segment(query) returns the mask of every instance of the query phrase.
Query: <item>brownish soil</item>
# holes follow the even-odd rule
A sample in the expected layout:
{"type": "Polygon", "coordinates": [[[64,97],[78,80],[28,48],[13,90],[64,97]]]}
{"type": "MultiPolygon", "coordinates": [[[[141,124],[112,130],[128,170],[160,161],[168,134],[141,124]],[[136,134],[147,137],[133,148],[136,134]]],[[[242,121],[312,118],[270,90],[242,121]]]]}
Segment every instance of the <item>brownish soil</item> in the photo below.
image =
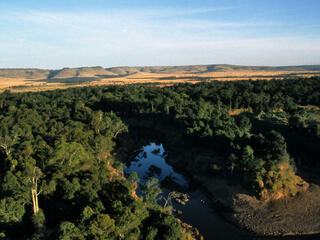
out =
{"type": "Polygon", "coordinates": [[[228,220],[242,229],[258,235],[278,236],[293,235],[301,235],[316,234],[320,233],[320,186],[312,183],[306,190],[302,190],[294,196],[289,197],[284,197],[278,200],[262,201],[251,195],[239,185],[231,185],[221,179],[207,179],[202,177],[197,179],[205,186],[215,202],[222,206],[226,211],[221,211],[221,214],[228,220]]]}

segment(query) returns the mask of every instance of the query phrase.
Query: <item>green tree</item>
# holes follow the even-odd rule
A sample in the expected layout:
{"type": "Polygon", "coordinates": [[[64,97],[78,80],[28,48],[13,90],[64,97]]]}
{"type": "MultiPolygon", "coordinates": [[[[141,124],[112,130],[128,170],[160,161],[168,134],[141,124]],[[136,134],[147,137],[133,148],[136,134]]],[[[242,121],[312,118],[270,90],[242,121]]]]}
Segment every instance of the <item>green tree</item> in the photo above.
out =
{"type": "Polygon", "coordinates": [[[59,231],[59,240],[85,240],[85,238],[83,235],[81,230],[74,224],[70,222],[63,222],[60,224],[59,231]]]}
{"type": "Polygon", "coordinates": [[[91,239],[98,240],[107,240],[116,239],[117,234],[118,235],[114,220],[107,214],[98,214],[91,222],[89,227],[90,231],[89,235],[91,239]]]}

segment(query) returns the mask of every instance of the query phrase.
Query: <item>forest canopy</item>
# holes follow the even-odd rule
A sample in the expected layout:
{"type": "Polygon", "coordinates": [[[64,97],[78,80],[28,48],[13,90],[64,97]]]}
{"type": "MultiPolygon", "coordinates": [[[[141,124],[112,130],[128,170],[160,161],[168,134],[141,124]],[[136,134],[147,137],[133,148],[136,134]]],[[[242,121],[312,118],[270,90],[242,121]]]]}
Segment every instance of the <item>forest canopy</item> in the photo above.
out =
{"type": "Polygon", "coordinates": [[[302,181],[296,174],[296,168],[319,168],[320,164],[316,156],[320,155],[318,147],[320,140],[320,77],[281,80],[241,81],[182,84],[161,88],[149,86],[115,86],[78,88],[30,93],[13,93],[6,91],[0,94],[0,239],[185,239],[186,235],[180,224],[169,211],[157,204],[156,198],[159,192],[157,186],[146,188],[144,195],[137,198],[132,193],[136,188],[135,181],[123,175],[123,160],[116,154],[119,142],[129,136],[134,119],[139,120],[140,124],[149,121],[170,121],[175,128],[181,142],[185,141],[195,147],[205,146],[220,156],[219,161],[212,157],[208,159],[195,158],[181,158],[186,168],[197,174],[242,179],[243,185],[258,197],[267,197],[280,191],[289,194],[295,194],[297,185],[302,181]],[[298,152],[309,152],[302,157],[298,152]],[[297,144],[301,150],[297,152],[297,144]]]}

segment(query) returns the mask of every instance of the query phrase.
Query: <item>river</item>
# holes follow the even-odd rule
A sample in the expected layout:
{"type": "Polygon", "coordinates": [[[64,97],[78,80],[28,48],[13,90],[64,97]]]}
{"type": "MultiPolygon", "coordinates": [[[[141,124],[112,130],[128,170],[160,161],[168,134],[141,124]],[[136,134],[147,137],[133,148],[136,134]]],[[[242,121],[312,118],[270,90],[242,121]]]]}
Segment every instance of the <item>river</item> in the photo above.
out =
{"type": "MultiPolygon", "coordinates": [[[[174,181],[174,185],[183,187],[190,197],[190,201],[185,204],[187,205],[181,205],[171,200],[174,209],[182,211],[178,214],[175,214],[176,217],[198,229],[205,239],[214,240],[249,240],[272,239],[282,239],[295,240],[301,238],[291,237],[275,238],[261,237],[257,237],[243,233],[238,229],[224,220],[215,212],[211,202],[208,198],[205,192],[201,190],[201,187],[194,184],[186,177],[174,171],[174,170],[166,161],[166,153],[162,144],[158,144],[151,142],[151,143],[139,149],[139,153],[135,158],[128,162],[125,169],[126,175],[136,171],[141,182],[146,183],[150,177],[157,178],[161,182],[167,177],[174,181]]],[[[169,192],[164,188],[162,188],[163,196],[167,198],[169,192]]]]}

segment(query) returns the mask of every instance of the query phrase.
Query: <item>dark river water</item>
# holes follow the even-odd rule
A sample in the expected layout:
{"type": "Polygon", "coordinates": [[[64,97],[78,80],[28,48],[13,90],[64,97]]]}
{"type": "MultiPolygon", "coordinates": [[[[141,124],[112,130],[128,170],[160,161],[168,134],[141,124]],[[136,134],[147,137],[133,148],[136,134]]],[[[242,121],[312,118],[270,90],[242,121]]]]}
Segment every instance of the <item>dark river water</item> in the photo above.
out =
{"type": "MultiPolygon", "coordinates": [[[[145,183],[150,177],[157,178],[160,182],[168,176],[176,183],[187,189],[187,193],[191,197],[189,202],[184,205],[177,204],[175,201],[171,201],[174,209],[181,210],[182,214],[176,214],[176,216],[185,222],[197,228],[204,237],[204,239],[215,240],[249,240],[272,239],[289,239],[287,240],[300,239],[295,237],[285,238],[269,238],[249,236],[249,235],[241,232],[234,226],[224,220],[214,211],[210,201],[206,195],[199,186],[195,186],[184,176],[174,171],[172,167],[166,163],[165,158],[166,158],[166,154],[162,144],[158,145],[154,143],[150,143],[149,145],[142,147],[140,152],[133,161],[128,162],[125,172],[129,174],[133,172],[137,172],[141,182],[145,183]]],[[[162,188],[164,197],[168,196],[168,192],[162,188]]]]}

